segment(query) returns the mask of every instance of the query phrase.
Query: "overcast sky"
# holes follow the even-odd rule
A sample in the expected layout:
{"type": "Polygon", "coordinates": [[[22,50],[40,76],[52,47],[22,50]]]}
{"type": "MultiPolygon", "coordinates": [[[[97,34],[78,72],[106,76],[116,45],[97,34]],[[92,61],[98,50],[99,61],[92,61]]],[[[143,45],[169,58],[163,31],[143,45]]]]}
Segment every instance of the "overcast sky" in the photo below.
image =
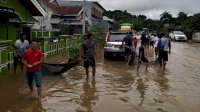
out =
{"type": "Polygon", "coordinates": [[[192,15],[196,13],[200,13],[200,0],[96,0],[107,10],[127,10],[127,12],[128,12],[135,15],[141,14],[145,15],[149,18],[154,19],[158,19],[160,18],[160,14],[164,12],[165,11],[169,12],[175,17],[176,17],[178,12],[184,12],[190,14],[188,15],[192,15]]]}

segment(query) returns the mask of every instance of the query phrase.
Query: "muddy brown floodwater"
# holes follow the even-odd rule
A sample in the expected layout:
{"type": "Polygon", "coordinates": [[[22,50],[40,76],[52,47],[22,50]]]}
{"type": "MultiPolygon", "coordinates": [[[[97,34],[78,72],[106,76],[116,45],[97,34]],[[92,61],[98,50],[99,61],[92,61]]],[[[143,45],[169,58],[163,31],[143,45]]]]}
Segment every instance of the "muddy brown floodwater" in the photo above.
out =
{"type": "MultiPolygon", "coordinates": [[[[43,75],[43,98],[41,102],[37,102],[34,96],[30,95],[27,85],[25,83],[25,79],[23,75],[12,75],[12,71],[7,74],[1,74],[0,79],[0,112],[200,112],[200,44],[191,44],[179,42],[176,42],[172,44],[172,51],[167,64],[166,71],[162,71],[159,67],[159,65],[151,65],[146,72],[145,67],[141,66],[139,74],[136,73],[136,67],[132,66],[126,66],[126,62],[122,61],[105,60],[100,55],[97,61],[97,71],[95,80],[90,75],[89,79],[86,79],[83,68],[79,66],[74,68],[67,72],[59,76],[53,76],[43,75]]],[[[60,62],[64,59],[60,56],[48,61],[55,62],[60,62]]],[[[148,54],[152,56],[151,49],[148,54]]]]}

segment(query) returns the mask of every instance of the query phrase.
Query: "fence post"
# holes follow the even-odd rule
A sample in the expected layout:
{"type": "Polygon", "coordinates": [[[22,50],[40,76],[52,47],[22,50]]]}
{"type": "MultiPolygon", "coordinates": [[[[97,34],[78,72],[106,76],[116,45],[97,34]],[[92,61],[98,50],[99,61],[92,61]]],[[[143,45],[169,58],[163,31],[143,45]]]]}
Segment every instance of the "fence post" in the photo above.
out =
{"type": "Polygon", "coordinates": [[[46,52],[50,51],[49,50],[49,46],[48,41],[44,41],[44,53],[46,53],[48,54],[44,54],[46,55],[43,57],[48,58],[49,57],[49,53],[46,52]]]}
{"type": "Polygon", "coordinates": [[[8,50],[4,49],[2,50],[1,51],[1,63],[3,64],[7,62],[8,61],[7,56],[7,51],[8,50]]]}
{"type": "MultiPolygon", "coordinates": [[[[7,51],[6,49],[2,49],[1,51],[0,49],[1,54],[0,52],[1,56],[0,54],[0,60],[1,60],[0,64],[6,64],[8,62],[8,58],[7,51]]],[[[7,71],[8,68],[5,66],[2,67],[1,65],[0,70],[1,72],[5,71],[3,72],[7,71]]]]}

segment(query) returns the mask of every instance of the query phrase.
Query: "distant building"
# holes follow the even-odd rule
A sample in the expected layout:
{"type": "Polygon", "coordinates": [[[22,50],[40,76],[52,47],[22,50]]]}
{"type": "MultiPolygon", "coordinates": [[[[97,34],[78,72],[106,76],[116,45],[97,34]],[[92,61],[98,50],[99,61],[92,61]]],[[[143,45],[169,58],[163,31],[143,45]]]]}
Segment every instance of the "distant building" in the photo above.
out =
{"type": "MultiPolygon", "coordinates": [[[[35,29],[41,30],[41,24],[43,26],[42,28],[46,30],[47,31],[58,31],[60,30],[58,26],[60,24],[62,24],[67,25],[70,29],[70,27],[73,28],[75,34],[76,33],[81,34],[82,32],[82,28],[83,10],[83,1],[74,1],[56,0],[40,0],[40,1],[42,5],[47,11],[48,16],[45,17],[43,21],[39,18],[37,18],[39,22],[40,23],[35,26],[35,29]]],[[[98,2],[88,1],[86,1],[86,19],[85,17],[86,23],[86,29],[88,29],[92,28],[92,26],[97,24],[99,20],[103,20],[103,13],[105,10],[98,2]]]]}

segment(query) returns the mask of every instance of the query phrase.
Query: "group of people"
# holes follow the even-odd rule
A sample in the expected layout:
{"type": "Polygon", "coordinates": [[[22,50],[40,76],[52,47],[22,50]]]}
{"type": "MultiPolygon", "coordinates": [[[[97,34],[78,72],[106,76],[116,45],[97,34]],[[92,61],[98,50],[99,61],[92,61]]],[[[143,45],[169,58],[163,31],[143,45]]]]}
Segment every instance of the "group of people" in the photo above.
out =
{"type": "MultiPolygon", "coordinates": [[[[41,98],[41,94],[42,90],[41,85],[42,87],[41,68],[41,64],[43,60],[43,55],[42,51],[38,49],[37,43],[34,39],[29,46],[29,42],[24,38],[26,38],[24,34],[20,34],[20,38],[15,42],[14,65],[15,74],[16,72],[17,66],[19,61],[21,65],[21,72],[22,74],[24,64],[27,68],[26,73],[26,77],[27,83],[32,93],[33,91],[33,80],[35,77],[35,82],[37,89],[38,97],[39,101],[41,98]]],[[[84,36],[84,40],[81,45],[80,48],[80,59],[83,60],[85,71],[86,69],[86,76],[89,77],[89,68],[91,65],[92,69],[92,73],[93,77],[95,77],[96,69],[96,65],[95,58],[97,55],[96,48],[95,50],[95,45],[92,40],[92,34],[88,34],[84,36]]],[[[155,52],[156,56],[158,53],[158,58],[160,62],[160,67],[162,67],[165,71],[166,61],[168,61],[168,56],[171,52],[171,43],[169,38],[165,37],[164,33],[162,33],[154,37],[152,37],[152,42],[150,42],[150,43],[152,47],[155,43],[155,52]]],[[[131,60],[131,55],[136,54],[136,50],[138,42],[137,38],[133,38],[133,33],[129,32],[122,42],[125,46],[125,54],[127,58],[127,65],[129,65],[131,60]]],[[[145,50],[147,43],[147,41],[143,35],[141,37],[141,45],[139,48],[139,55],[137,67],[137,71],[139,71],[140,66],[143,61],[146,65],[146,70],[148,67],[149,63],[148,59],[145,55],[145,50]]]]}
{"type": "MultiPolygon", "coordinates": [[[[145,63],[146,67],[146,71],[149,65],[149,61],[147,57],[146,58],[145,48],[147,47],[151,47],[149,48],[155,49],[155,57],[159,60],[160,66],[164,71],[165,69],[166,63],[168,60],[168,54],[172,53],[171,52],[171,43],[170,39],[166,37],[164,33],[159,34],[159,32],[157,35],[153,34],[148,38],[147,38],[146,34],[143,33],[141,36],[140,41],[141,39],[141,46],[139,47],[138,62],[137,67],[137,71],[139,71],[140,66],[142,62],[145,63]]],[[[126,46],[125,47],[125,54],[127,58],[127,64],[128,66],[131,60],[132,56],[133,55],[138,53],[136,53],[137,43],[137,39],[135,38],[133,38],[132,32],[129,32],[127,36],[123,38],[122,45],[126,46]]]]}
{"type": "Polygon", "coordinates": [[[34,40],[31,41],[29,46],[29,42],[26,39],[26,35],[22,33],[21,32],[19,39],[15,42],[14,63],[14,69],[15,75],[17,70],[17,66],[20,62],[21,68],[21,73],[23,73],[24,64],[25,65],[27,69],[26,70],[26,77],[27,83],[30,89],[31,93],[33,93],[33,80],[35,77],[35,83],[37,88],[37,92],[38,100],[42,99],[41,98],[42,88],[41,89],[42,84],[41,69],[41,64],[43,60],[43,55],[42,51],[38,49],[37,42],[34,40]]]}
{"type": "MultiPolygon", "coordinates": [[[[33,81],[35,78],[35,84],[37,88],[37,92],[38,100],[42,99],[41,98],[42,90],[42,83],[41,68],[41,64],[43,61],[43,55],[42,51],[38,49],[37,41],[33,40],[29,43],[26,39],[26,35],[22,33],[19,37],[15,43],[14,48],[15,48],[14,57],[14,71],[16,75],[16,73],[18,64],[20,63],[21,67],[21,74],[23,73],[23,69],[25,65],[26,67],[26,77],[27,83],[30,89],[32,95],[33,91],[33,81]]],[[[97,55],[96,51],[95,46],[92,40],[92,34],[88,34],[84,36],[84,40],[81,45],[80,48],[80,55],[81,61],[83,58],[84,65],[86,72],[87,77],[89,77],[89,66],[92,66],[92,74],[94,78],[95,76],[96,69],[95,64],[96,66],[95,58],[97,55]]]]}

